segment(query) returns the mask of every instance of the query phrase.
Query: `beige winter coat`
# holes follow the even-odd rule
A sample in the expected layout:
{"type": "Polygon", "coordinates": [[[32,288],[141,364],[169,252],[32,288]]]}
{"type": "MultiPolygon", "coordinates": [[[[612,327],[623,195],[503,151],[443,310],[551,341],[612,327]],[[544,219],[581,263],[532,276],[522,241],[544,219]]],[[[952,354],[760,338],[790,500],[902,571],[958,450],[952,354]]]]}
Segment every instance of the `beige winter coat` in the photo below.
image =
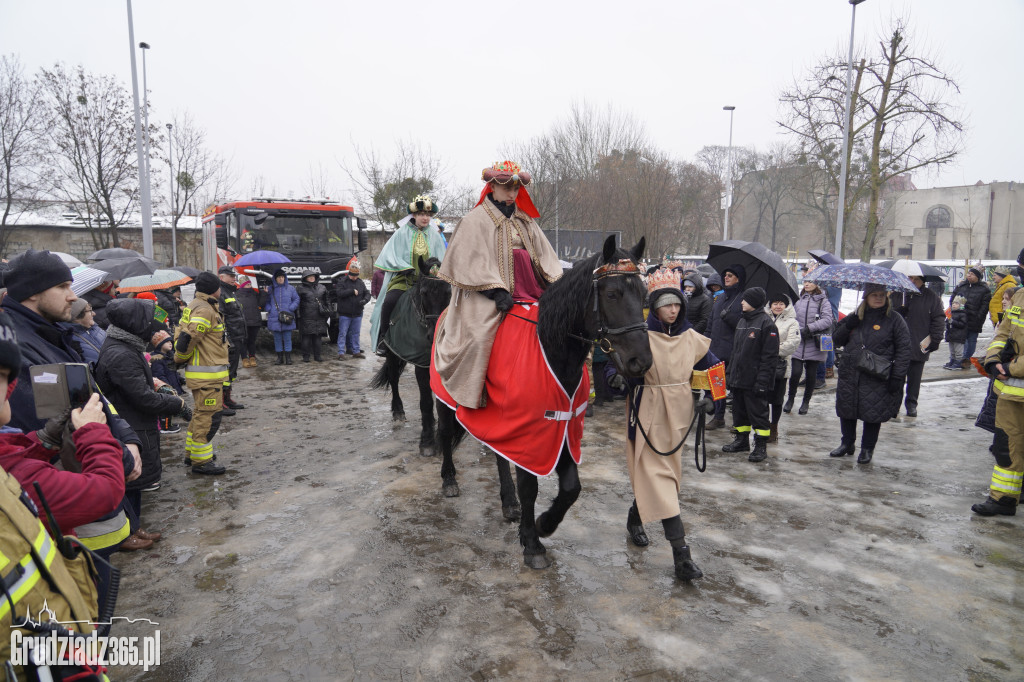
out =
{"type": "MultiPolygon", "coordinates": [[[[644,386],[638,418],[653,446],[663,452],[669,451],[679,443],[688,430],[693,414],[693,401],[690,384],[693,367],[709,350],[710,339],[690,329],[675,337],[653,331],[648,334],[654,362],[644,377],[644,386]]],[[[668,456],[663,456],[651,450],[638,427],[634,441],[626,440],[626,455],[629,475],[641,520],[645,523],[673,517],[680,514],[679,495],[683,448],[668,456]]]]}
{"type": "Polygon", "coordinates": [[[779,357],[786,359],[785,379],[790,378],[792,371],[792,364],[789,360],[799,347],[801,341],[799,325],[792,305],[788,305],[782,313],[777,317],[773,314],[770,305],[765,308],[765,311],[774,322],[778,331],[780,340],[779,357]]]}

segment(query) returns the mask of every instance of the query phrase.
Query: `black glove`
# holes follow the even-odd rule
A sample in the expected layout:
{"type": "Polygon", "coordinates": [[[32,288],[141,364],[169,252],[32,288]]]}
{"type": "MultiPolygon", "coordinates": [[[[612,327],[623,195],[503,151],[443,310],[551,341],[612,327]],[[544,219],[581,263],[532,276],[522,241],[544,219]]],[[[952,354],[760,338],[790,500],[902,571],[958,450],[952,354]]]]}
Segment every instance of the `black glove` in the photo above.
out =
{"type": "Polygon", "coordinates": [[[69,420],[71,410],[69,408],[57,416],[50,418],[46,423],[43,428],[36,431],[36,434],[43,446],[51,450],[60,450],[63,444],[63,434],[69,420]]]}
{"type": "Polygon", "coordinates": [[[616,373],[607,379],[607,382],[610,387],[616,390],[621,390],[625,388],[626,382],[624,377],[620,374],[616,373]]]}
{"type": "Polygon", "coordinates": [[[892,376],[888,379],[887,388],[888,393],[893,394],[902,393],[906,378],[897,376],[892,376]]]}
{"type": "Polygon", "coordinates": [[[187,403],[182,399],[182,408],[178,415],[182,420],[187,421],[192,421],[193,413],[192,409],[188,407],[187,403]]]}
{"type": "Polygon", "coordinates": [[[813,335],[809,328],[805,327],[801,327],[800,331],[801,339],[806,340],[811,339],[813,335]]]}
{"type": "Polygon", "coordinates": [[[843,319],[843,324],[849,329],[854,329],[858,326],[861,321],[859,315],[855,312],[848,315],[843,319]]]}
{"type": "Polygon", "coordinates": [[[498,311],[502,312],[506,312],[510,310],[514,303],[512,296],[508,291],[498,288],[482,291],[482,293],[494,302],[498,311]]]}
{"type": "Polygon", "coordinates": [[[695,411],[703,410],[707,414],[714,414],[714,401],[709,397],[703,397],[696,401],[694,407],[695,411]]]}

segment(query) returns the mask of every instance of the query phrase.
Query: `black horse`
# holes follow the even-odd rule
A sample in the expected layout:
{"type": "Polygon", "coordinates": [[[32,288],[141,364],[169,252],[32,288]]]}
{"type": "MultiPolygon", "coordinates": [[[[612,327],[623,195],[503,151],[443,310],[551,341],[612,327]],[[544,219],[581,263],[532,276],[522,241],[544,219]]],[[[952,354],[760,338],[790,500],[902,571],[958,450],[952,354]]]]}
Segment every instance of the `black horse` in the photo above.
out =
{"type": "MultiPolygon", "coordinates": [[[[644,252],[644,238],[630,251],[617,249],[613,235],[606,240],[601,253],[579,262],[559,280],[549,286],[539,301],[538,337],[554,374],[570,396],[580,382],[586,358],[594,343],[601,344],[625,376],[641,377],[653,363],[642,309],[646,292],[636,265],[644,252]]],[[[558,474],[559,490],[550,508],[535,519],[535,504],[538,494],[538,480],[534,474],[517,467],[514,486],[508,461],[497,455],[503,513],[508,520],[520,519],[519,533],[526,565],[536,569],[546,568],[550,564],[540,538],[553,534],[581,491],[576,463],[564,445],[554,471],[558,474]],[[519,506],[515,501],[517,486],[519,506]]],[[[443,491],[446,497],[456,497],[459,493],[452,453],[465,434],[453,411],[438,400],[438,441],[443,457],[442,471],[443,491]]]]}
{"type": "Polygon", "coordinates": [[[413,362],[418,386],[422,428],[420,438],[420,455],[431,456],[435,454],[435,416],[429,378],[429,361],[437,319],[451,299],[451,286],[436,276],[436,269],[441,263],[434,257],[420,264],[421,276],[396,306],[391,318],[391,329],[380,332],[384,339],[385,361],[371,381],[370,388],[390,390],[392,395],[391,408],[394,421],[405,421],[406,417],[403,403],[399,393],[399,380],[408,362],[413,362]],[[398,335],[402,338],[391,338],[398,335]]]}

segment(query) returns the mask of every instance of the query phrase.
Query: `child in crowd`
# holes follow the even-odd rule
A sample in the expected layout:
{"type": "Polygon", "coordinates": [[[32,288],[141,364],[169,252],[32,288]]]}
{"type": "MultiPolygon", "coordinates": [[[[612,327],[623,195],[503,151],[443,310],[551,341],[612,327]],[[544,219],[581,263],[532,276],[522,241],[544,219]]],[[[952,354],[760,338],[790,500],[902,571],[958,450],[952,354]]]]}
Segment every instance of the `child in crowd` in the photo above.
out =
{"type": "Polygon", "coordinates": [[[961,296],[955,296],[951,305],[951,315],[946,321],[945,339],[949,345],[950,353],[950,360],[942,369],[954,371],[961,371],[964,349],[967,336],[967,313],[965,307],[965,298],[961,296]]]}

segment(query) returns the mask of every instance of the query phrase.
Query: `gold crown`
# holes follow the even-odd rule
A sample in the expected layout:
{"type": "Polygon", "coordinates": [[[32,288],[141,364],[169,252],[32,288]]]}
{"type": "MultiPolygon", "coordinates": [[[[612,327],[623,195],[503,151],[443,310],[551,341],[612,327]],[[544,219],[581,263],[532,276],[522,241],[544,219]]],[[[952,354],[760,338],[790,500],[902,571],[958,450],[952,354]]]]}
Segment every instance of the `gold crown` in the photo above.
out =
{"type": "Polygon", "coordinates": [[[679,273],[666,268],[662,268],[649,275],[647,286],[649,293],[662,289],[673,288],[680,291],[681,278],[679,273]]]}

